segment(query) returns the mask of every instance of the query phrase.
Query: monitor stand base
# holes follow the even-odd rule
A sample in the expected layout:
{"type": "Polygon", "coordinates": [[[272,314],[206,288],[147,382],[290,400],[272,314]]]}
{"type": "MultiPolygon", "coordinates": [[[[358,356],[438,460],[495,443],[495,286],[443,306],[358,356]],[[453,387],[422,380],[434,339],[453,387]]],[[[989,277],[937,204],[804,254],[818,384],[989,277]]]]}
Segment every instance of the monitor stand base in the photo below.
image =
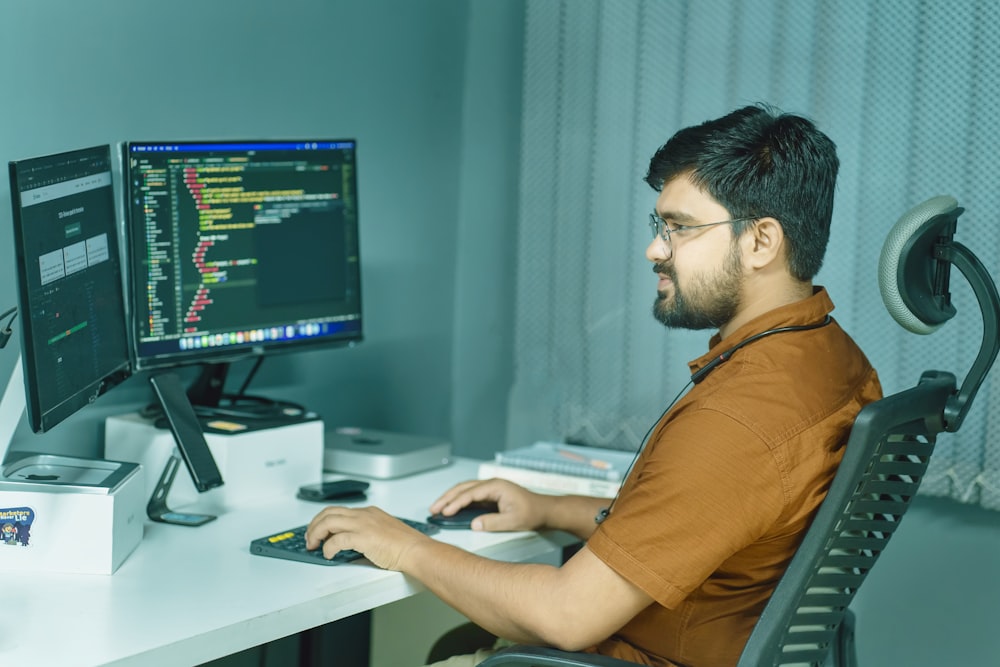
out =
{"type": "Polygon", "coordinates": [[[170,509],[166,500],[181,462],[180,458],[175,451],[167,460],[163,471],[147,505],[147,516],[154,521],[176,525],[193,526],[202,525],[217,518],[216,515],[186,512],[178,512],[170,509]]]}

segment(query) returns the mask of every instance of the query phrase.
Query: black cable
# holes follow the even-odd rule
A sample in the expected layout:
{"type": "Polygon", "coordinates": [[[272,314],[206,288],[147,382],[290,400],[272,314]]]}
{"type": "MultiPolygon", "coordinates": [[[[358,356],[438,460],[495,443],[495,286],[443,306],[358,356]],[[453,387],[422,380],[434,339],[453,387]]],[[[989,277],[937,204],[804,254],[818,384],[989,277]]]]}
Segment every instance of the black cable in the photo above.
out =
{"type": "MultiPolygon", "coordinates": [[[[228,418],[246,421],[280,421],[284,418],[295,417],[306,414],[305,408],[299,404],[262,398],[258,406],[247,405],[239,406],[234,405],[204,406],[195,404],[191,405],[199,417],[207,419],[223,419],[228,418]]],[[[140,416],[148,420],[156,421],[164,416],[160,404],[155,402],[146,405],[138,411],[140,416]]]]}
{"type": "Polygon", "coordinates": [[[650,436],[652,432],[668,412],[677,402],[688,388],[694,385],[694,380],[689,380],[661,413],[653,422],[647,431],[643,438],[623,476],[621,486],[612,499],[611,503],[606,507],[601,509],[595,517],[595,523],[600,524],[606,519],[619,496],[620,492],[639,457],[646,447],[650,436]]]}
{"type": "Polygon", "coordinates": [[[11,317],[4,328],[0,332],[0,349],[4,348],[9,341],[12,334],[12,330],[11,326],[17,315],[17,307],[12,307],[0,315],[0,319],[1,319],[11,314],[11,317]]]}
{"type": "MultiPolygon", "coordinates": [[[[822,321],[813,324],[789,326],[771,329],[752,336],[738,343],[712,360],[698,371],[692,374],[691,379],[680,391],[646,433],[641,444],[631,462],[622,481],[622,487],[639,455],[645,448],[651,432],[667,412],[677,401],[688,387],[700,382],[719,365],[725,362],[737,351],[747,345],[765,337],[780,333],[806,331],[823,327],[829,325],[834,320],[828,313],[822,321]]],[[[605,520],[618,497],[620,492],[620,487],[608,507],[601,509],[595,517],[595,521],[598,525],[605,520]]]]}

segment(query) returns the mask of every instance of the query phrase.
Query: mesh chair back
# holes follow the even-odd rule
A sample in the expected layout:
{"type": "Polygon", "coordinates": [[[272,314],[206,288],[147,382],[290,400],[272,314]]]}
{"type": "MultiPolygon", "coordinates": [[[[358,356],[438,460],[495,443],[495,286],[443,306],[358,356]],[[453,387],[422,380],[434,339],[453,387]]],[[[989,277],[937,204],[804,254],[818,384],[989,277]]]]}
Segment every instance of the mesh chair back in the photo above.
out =
{"type": "Polygon", "coordinates": [[[823,665],[835,642],[849,603],[897,528],[926,471],[938,433],[942,431],[944,406],[957,387],[955,377],[948,372],[926,371],[917,386],[869,404],[859,414],[853,426],[842,462],[826,497],[794,557],[753,630],[737,667],[768,667],[782,665],[823,665]]]}

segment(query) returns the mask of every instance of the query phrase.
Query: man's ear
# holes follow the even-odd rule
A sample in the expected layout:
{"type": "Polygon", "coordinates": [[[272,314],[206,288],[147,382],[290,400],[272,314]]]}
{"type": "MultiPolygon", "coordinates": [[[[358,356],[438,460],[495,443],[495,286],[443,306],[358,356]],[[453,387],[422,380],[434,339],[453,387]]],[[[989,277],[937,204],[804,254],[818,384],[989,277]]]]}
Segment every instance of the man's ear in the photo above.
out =
{"type": "Polygon", "coordinates": [[[756,269],[763,268],[784,257],[785,249],[785,238],[783,228],[778,220],[772,217],[764,217],[759,219],[746,231],[744,247],[746,261],[749,268],[756,269]]]}

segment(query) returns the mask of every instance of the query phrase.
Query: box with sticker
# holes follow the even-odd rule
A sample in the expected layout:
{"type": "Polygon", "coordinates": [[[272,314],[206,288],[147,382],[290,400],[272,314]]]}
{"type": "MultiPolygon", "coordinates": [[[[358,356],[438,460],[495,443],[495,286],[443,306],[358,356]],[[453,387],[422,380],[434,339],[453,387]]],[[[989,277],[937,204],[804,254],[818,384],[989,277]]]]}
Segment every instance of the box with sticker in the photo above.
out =
{"type": "Polygon", "coordinates": [[[28,453],[4,465],[0,479],[0,572],[56,572],[94,574],[114,574],[142,540],[145,506],[143,475],[140,467],[134,463],[28,453]]]}

